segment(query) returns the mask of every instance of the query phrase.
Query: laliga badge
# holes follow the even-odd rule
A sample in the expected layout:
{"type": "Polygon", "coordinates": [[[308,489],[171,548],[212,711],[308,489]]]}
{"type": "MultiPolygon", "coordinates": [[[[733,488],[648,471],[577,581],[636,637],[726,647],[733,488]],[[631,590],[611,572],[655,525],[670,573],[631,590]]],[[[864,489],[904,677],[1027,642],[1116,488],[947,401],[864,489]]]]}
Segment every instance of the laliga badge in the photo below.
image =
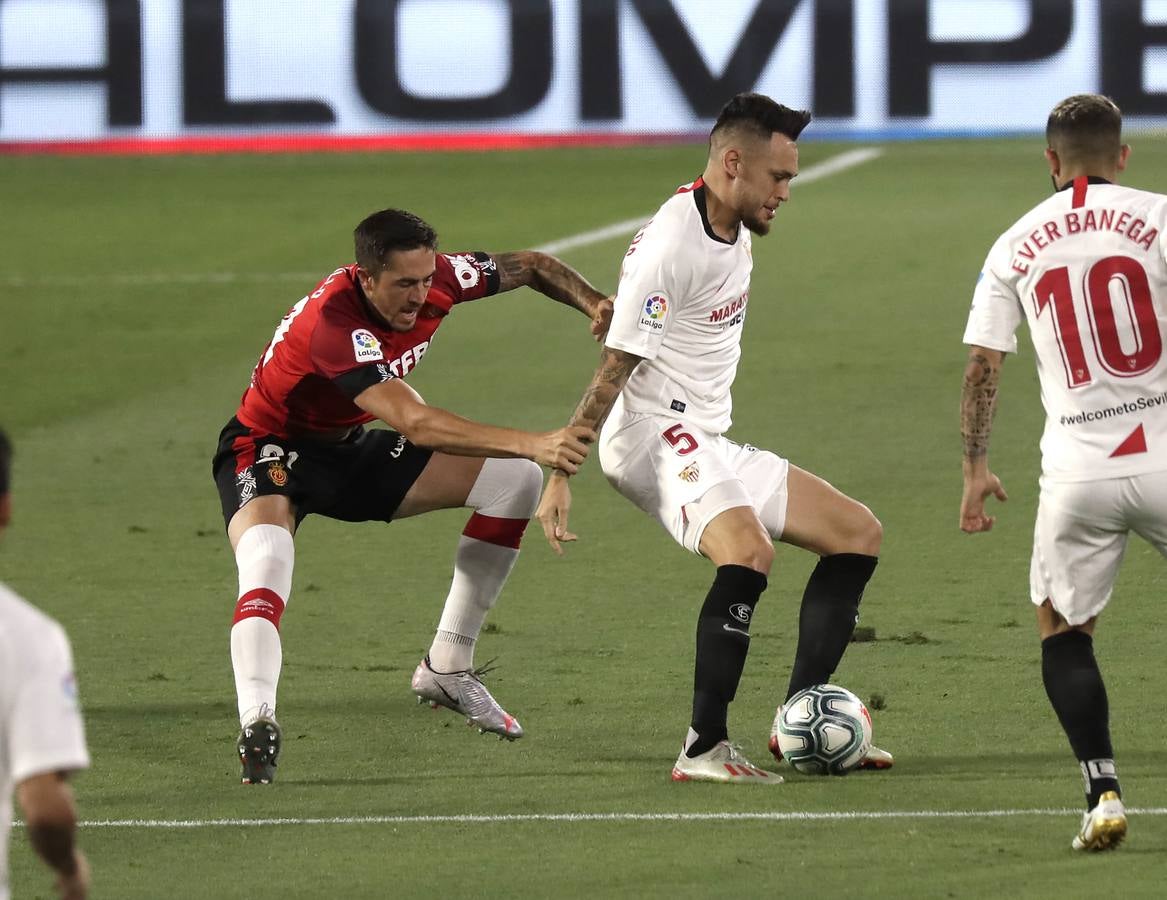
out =
{"type": "Polygon", "coordinates": [[[664,321],[668,313],[669,301],[664,294],[659,292],[648,295],[645,299],[637,324],[638,329],[653,334],[663,333],[664,328],[664,321]]]}
{"type": "Polygon", "coordinates": [[[358,362],[366,362],[384,360],[380,342],[373,333],[366,329],[355,329],[351,335],[355,359],[358,362]]]}

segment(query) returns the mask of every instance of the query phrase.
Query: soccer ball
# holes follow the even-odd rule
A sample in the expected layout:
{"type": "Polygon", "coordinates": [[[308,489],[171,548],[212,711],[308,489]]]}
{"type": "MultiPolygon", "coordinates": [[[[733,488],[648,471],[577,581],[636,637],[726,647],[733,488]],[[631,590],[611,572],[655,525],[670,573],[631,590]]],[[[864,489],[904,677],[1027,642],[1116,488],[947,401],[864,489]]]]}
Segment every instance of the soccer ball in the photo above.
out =
{"type": "Polygon", "coordinates": [[[872,741],[872,726],[869,713],[862,701],[847,689],[831,684],[821,684],[801,690],[786,702],[776,723],[775,736],[783,757],[797,770],[804,773],[842,775],[857,767],[869,751],[872,741]]]}

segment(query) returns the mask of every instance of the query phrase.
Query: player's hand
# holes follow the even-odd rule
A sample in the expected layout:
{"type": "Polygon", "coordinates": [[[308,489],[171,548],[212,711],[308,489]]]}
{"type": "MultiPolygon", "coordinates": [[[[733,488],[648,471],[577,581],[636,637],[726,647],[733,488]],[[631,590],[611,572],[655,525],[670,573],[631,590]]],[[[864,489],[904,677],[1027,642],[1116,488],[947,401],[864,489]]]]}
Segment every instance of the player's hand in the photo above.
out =
{"type": "Polygon", "coordinates": [[[590,428],[576,425],[566,427],[540,435],[540,441],[533,458],[538,464],[561,470],[569,475],[575,475],[588,453],[588,446],[596,440],[596,433],[590,428]]]}
{"type": "Polygon", "coordinates": [[[597,342],[602,342],[610,327],[614,306],[612,298],[605,298],[598,303],[591,321],[590,331],[597,342]]]}
{"type": "Polygon", "coordinates": [[[991,530],[996,520],[995,516],[985,515],[985,501],[990,495],[1002,502],[1008,501],[1007,495],[998,477],[988,470],[984,470],[973,473],[965,472],[964,487],[960,511],[960,529],[966,533],[977,533],[991,530]]]}
{"type": "Polygon", "coordinates": [[[559,555],[564,554],[560,542],[574,542],[578,537],[567,529],[568,516],[571,504],[571,495],[568,479],[563,473],[558,471],[552,473],[548,481],[535,514],[543,529],[544,533],[552,548],[559,555]]]}
{"type": "Polygon", "coordinates": [[[59,896],[64,900],[84,900],[88,897],[91,877],[89,864],[84,854],[78,848],[74,853],[75,869],[71,875],[61,875],[57,878],[56,885],[59,896]]]}

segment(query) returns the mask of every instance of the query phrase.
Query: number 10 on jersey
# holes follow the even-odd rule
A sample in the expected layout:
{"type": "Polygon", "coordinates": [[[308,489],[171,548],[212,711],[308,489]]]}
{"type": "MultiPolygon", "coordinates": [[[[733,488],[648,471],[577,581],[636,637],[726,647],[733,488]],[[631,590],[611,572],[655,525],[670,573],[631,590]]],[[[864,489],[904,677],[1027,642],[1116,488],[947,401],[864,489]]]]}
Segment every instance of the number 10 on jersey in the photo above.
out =
{"type": "MultiPolygon", "coordinates": [[[[1158,363],[1162,355],[1162,338],[1147,273],[1139,261],[1126,256],[1112,256],[1098,260],[1090,266],[1083,281],[1087,313],[1087,322],[1096,357],[1103,368],[1112,375],[1129,378],[1144,374],[1158,363]],[[1130,351],[1124,348],[1119,333],[1120,317],[1125,330],[1134,337],[1130,351]]],[[[1052,309],[1053,325],[1069,385],[1071,389],[1091,384],[1093,380],[1073,300],[1073,291],[1067,266],[1045,271],[1034,287],[1033,299],[1038,319],[1048,309],[1052,309]]]]}

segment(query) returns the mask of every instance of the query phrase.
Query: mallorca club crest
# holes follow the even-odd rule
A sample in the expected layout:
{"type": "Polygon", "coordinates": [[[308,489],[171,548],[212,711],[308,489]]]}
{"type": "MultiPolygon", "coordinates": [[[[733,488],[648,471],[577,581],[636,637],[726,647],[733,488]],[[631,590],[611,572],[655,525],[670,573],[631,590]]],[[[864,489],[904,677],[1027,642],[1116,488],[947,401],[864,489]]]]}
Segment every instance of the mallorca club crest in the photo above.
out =
{"type": "Polygon", "coordinates": [[[270,481],[278,487],[282,487],[286,485],[288,478],[288,473],[283,463],[279,461],[273,461],[268,466],[267,471],[267,475],[270,481]]]}

